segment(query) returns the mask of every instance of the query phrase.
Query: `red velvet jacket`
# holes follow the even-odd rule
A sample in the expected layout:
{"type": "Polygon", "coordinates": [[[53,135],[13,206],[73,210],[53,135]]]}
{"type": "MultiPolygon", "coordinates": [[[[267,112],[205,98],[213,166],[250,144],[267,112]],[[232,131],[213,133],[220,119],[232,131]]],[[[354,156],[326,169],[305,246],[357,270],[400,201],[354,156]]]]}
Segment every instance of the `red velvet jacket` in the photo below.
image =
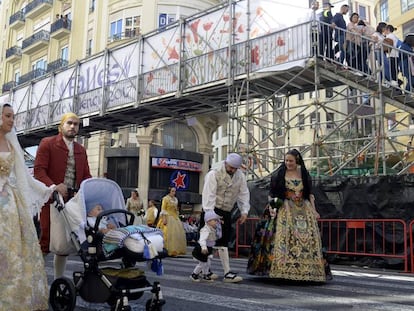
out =
{"type": "MultiPolygon", "coordinates": [[[[43,138],[39,145],[34,165],[34,177],[49,186],[53,184],[57,185],[63,183],[67,164],[68,155],[69,151],[63,139],[62,134],[59,133],[58,135],[50,137],[43,138]]],[[[74,142],[74,151],[76,175],[75,187],[79,188],[81,182],[86,179],[91,177],[85,148],[81,144],[74,142]]]]}

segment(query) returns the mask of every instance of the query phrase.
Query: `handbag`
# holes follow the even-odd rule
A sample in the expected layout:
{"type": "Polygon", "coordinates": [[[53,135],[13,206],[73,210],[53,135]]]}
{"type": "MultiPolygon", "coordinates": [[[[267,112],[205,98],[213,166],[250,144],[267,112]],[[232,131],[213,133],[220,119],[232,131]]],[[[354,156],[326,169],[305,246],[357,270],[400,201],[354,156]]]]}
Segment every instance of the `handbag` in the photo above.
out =
{"type": "Polygon", "coordinates": [[[50,204],[50,237],[49,248],[52,253],[59,255],[67,255],[71,254],[76,253],[76,249],[74,245],[71,240],[70,236],[67,231],[66,226],[65,220],[63,218],[64,216],[57,210],[55,201],[50,204]]]}
{"type": "Polygon", "coordinates": [[[150,240],[146,238],[144,234],[141,231],[140,233],[144,240],[144,246],[143,257],[148,260],[152,259],[158,256],[159,255],[157,249],[156,251],[156,247],[152,244],[150,240]]]}

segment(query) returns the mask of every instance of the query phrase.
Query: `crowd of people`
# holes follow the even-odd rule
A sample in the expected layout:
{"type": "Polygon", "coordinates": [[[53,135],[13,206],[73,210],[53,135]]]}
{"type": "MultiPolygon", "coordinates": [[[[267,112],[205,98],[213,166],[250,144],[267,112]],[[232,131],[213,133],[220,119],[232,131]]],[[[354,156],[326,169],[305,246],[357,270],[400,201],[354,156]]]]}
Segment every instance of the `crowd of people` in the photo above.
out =
{"type": "MultiPolygon", "coordinates": [[[[345,69],[349,68],[356,69],[355,75],[374,75],[375,78],[380,80],[384,85],[402,88],[405,84],[405,90],[412,91],[414,81],[413,77],[414,71],[413,60],[410,54],[414,52],[414,34],[407,34],[404,40],[399,39],[394,32],[398,29],[392,25],[384,22],[379,22],[375,27],[370,25],[366,20],[361,19],[358,13],[354,12],[349,16],[349,23],[343,18],[349,13],[349,7],[346,3],[341,6],[339,12],[333,16],[331,11],[334,6],[327,1],[323,6],[323,10],[318,17],[321,22],[319,34],[319,56],[326,59],[333,60],[345,69]]],[[[313,8],[318,10],[318,5],[313,8]]]]}
{"type": "MultiPolygon", "coordinates": [[[[0,310],[48,310],[48,287],[44,259],[51,251],[54,255],[54,278],[60,278],[64,273],[68,254],[55,252],[51,241],[55,235],[51,227],[52,193],[57,191],[66,202],[75,195],[82,181],[91,177],[85,148],[74,140],[79,130],[79,117],[73,113],[67,113],[62,116],[57,135],[45,138],[40,143],[35,160],[34,177],[29,174],[24,162],[23,153],[14,130],[14,112],[9,104],[0,105],[0,215],[4,221],[0,225],[4,240],[0,247],[0,272],[3,276],[0,281],[0,310]],[[32,217],[40,211],[41,229],[40,242],[32,217]]],[[[202,194],[202,210],[197,227],[192,216],[182,221],[179,216],[179,203],[173,186],[162,199],[160,211],[153,200],[148,201],[148,208],[144,208],[138,190],[133,190],[125,206],[137,219],[138,224],[157,228],[163,232],[164,246],[170,257],[186,255],[189,235],[194,246],[192,254],[198,263],[190,275],[193,282],[206,281],[211,282],[218,278],[218,274],[214,273],[211,259],[215,249],[220,259],[223,271],[223,281],[227,283],[241,282],[243,278],[231,269],[228,248],[232,238],[235,222],[242,224],[246,221],[250,208],[250,194],[245,176],[241,169],[244,160],[239,154],[230,153],[224,161],[218,163],[206,174],[202,194]],[[238,210],[238,219],[232,216],[236,206],[238,210]]],[[[317,222],[318,215],[311,187],[310,177],[299,152],[294,149],[286,153],[285,161],[273,175],[269,196],[271,203],[265,210],[262,230],[257,230],[247,268],[248,273],[276,278],[324,282],[331,276],[323,257],[322,248],[317,222]]],[[[88,221],[94,222],[103,209],[101,205],[87,206],[88,221]]],[[[99,228],[103,233],[114,231],[103,221],[99,228]]]]}

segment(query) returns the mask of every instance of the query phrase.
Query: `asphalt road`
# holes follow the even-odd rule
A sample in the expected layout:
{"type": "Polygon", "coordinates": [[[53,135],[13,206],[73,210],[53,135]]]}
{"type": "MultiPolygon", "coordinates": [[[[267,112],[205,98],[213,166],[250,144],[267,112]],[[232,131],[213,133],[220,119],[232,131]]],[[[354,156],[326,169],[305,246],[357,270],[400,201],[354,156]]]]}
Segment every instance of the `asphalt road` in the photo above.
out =
{"type": "MultiPolygon", "coordinates": [[[[166,303],[162,310],[169,311],[212,311],[232,311],[236,310],[253,311],[295,310],[310,311],[342,310],[363,311],[386,310],[399,311],[414,310],[414,274],[403,273],[394,271],[366,269],[349,266],[337,265],[333,266],[334,279],[326,284],[291,282],[251,276],[245,273],[246,259],[231,259],[232,270],[237,271],[244,277],[243,282],[235,284],[225,283],[220,279],[210,283],[205,282],[195,283],[190,280],[189,276],[195,264],[188,251],[188,255],[177,258],[165,258],[163,262],[165,272],[163,276],[158,276],[146,267],[145,262],[136,265],[145,270],[147,279],[151,282],[156,281],[160,282],[166,303]]],[[[93,304],[84,301],[78,296],[76,310],[111,310],[107,304],[93,304]]],[[[70,256],[65,276],[71,277],[73,271],[82,271],[82,262],[77,256],[70,256]]],[[[133,310],[145,310],[145,302],[151,295],[146,292],[142,298],[130,302],[133,310]]],[[[46,267],[50,284],[53,278],[52,259],[52,254],[46,258],[46,267]]],[[[220,275],[222,271],[219,259],[213,259],[213,270],[220,275]]]]}

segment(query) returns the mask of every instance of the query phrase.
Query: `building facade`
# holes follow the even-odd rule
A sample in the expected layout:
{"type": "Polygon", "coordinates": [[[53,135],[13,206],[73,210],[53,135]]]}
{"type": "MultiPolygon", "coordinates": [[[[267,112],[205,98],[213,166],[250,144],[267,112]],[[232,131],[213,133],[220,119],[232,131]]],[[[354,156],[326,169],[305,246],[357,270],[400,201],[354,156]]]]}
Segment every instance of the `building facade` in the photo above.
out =
{"type": "MultiPolygon", "coordinates": [[[[85,1],[71,0],[33,0],[9,1],[1,1],[1,15],[0,20],[5,30],[0,36],[1,61],[0,66],[0,82],[3,94],[28,83],[59,71],[70,65],[87,58],[93,58],[95,54],[137,38],[142,34],[158,31],[167,25],[216,5],[221,1],[214,0],[174,1],[144,0],[140,1],[124,0],[89,0],[85,1]]],[[[158,122],[149,126],[135,125],[119,129],[116,133],[100,131],[79,139],[87,149],[92,175],[98,177],[106,177],[116,180],[124,191],[125,196],[129,196],[129,191],[137,188],[146,205],[148,199],[160,200],[166,193],[169,186],[175,186],[178,191],[177,196],[182,204],[189,208],[196,206],[201,202],[200,191],[204,175],[210,167],[211,141],[211,132],[217,125],[220,118],[216,116],[205,116],[191,121],[174,123],[167,120],[158,122]]]]}

